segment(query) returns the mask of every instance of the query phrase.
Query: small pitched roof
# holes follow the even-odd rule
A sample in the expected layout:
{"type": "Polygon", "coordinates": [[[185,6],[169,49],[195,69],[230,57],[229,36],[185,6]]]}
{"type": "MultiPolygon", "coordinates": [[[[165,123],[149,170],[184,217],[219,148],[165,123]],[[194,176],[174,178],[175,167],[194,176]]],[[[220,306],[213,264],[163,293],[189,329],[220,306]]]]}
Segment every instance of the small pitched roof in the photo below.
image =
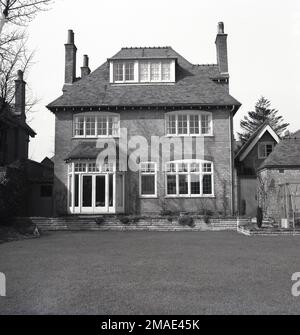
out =
{"type": "Polygon", "coordinates": [[[276,142],[279,143],[280,139],[269,123],[267,119],[249,138],[240,149],[236,155],[235,158],[240,160],[241,162],[248,155],[262,136],[267,132],[269,132],[276,142]]]}
{"type": "Polygon", "coordinates": [[[70,160],[81,159],[93,159],[93,160],[97,159],[98,155],[105,149],[101,148],[97,148],[97,141],[84,141],[82,142],[81,142],[69,153],[65,159],[66,161],[70,160]]]}
{"type": "Polygon", "coordinates": [[[262,170],[262,169],[278,167],[279,168],[289,168],[300,167],[300,137],[294,137],[293,134],[290,138],[286,138],[281,141],[275,148],[273,152],[269,155],[259,168],[258,170],[262,170]]]}
{"type": "Polygon", "coordinates": [[[178,106],[204,105],[221,106],[235,106],[235,112],[242,105],[229,94],[226,85],[218,84],[215,80],[221,77],[218,65],[194,65],[189,62],[171,48],[129,48],[123,49],[113,57],[133,58],[142,56],[154,58],[171,57],[177,59],[176,74],[176,82],[168,84],[134,85],[116,85],[110,83],[109,60],[89,75],[69,86],[62,96],[51,103],[46,107],[55,112],[57,108],[80,107],[91,107],[120,106],[124,107],[178,106]]]}

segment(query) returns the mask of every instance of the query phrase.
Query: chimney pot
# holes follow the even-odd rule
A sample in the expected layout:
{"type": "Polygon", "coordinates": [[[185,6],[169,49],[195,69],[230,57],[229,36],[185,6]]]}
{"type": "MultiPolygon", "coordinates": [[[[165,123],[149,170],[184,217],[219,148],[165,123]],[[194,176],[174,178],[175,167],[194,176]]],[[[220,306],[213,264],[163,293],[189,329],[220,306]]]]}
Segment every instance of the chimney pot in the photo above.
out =
{"type": "Polygon", "coordinates": [[[17,80],[23,81],[23,71],[19,70],[17,72],[17,80]]]}
{"type": "Polygon", "coordinates": [[[88,55],[84,55],[83,58],[83,66],[81,68],[81,78],[83,78],[87,76],[91,73],[91,71],[89,67],[89,59],[88,55]]]}
{"type": "Polygon", "coordinates": [[[89,59],[88,55],[84,55],[83,58],[83,67],[89,67],[89,59]]]}
{"type": "Polygon", "coordinates": [[[68,30],[68,40],[67,44],[74,44],[74,34],[73,30],[68,30]]]}
{"type": "Polygon", "coordinates": [[[26,119],[25,111],[26,103],[26,83],[23,79],[23,73],[20,69],[17,73],[17,80],[15,80],[15,114],[23,118],[24,119],[26,119]]]}
{"type": "Polygon", "coordinates": [[[224,23],[223,22],[219,22],[218,25],[218,34],[224,34],[224,23]]]}

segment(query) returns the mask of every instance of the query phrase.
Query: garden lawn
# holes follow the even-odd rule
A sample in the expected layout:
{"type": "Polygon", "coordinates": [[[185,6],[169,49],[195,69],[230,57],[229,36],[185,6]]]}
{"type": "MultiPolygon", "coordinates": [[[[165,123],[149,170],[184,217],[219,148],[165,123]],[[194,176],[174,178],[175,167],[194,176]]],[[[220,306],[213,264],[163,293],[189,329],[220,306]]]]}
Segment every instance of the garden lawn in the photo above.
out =
{"type": "Polygon", "coordinates": [[[233,232],[84,232],[75,233],[67,232],[46,234],[41,239],[25,240],[0,244],[0,272],[5,273],[7,280],[7,297],[0,299],[0,314],[171,314],[298,314],[300,310],[300,297],[296,298],[291,295],[292,282],[291,277],[294,272],[300,272],[300,237],[246,237],[233,232]]]}

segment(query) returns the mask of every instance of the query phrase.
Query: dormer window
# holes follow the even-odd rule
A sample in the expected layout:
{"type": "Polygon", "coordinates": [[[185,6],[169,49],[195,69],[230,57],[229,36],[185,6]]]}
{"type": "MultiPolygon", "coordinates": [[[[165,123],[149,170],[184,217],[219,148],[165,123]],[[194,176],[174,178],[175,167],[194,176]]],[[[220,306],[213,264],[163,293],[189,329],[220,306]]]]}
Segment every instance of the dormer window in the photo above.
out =
{"type": "Polygon", "coordinates": [[[138,60],[111,60],[110,64],[111,78],[111,83],[121,84],[124,83],[168,83],[175,82],[175,59],[152,59],[145,60],[142,59],[138,60]]]}

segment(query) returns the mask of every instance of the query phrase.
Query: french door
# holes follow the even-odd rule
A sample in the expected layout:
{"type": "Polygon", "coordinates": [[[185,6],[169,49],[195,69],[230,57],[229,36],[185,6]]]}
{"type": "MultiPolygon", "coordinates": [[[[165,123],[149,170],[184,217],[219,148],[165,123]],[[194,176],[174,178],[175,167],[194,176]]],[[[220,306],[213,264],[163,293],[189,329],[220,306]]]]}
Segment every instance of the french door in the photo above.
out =
{"type": "Polygon", "coordinates": [[[115,213],[115,174],[98,174],[94,175],[88,174],[81,174],[79,184],[79,205],[76,211],[85,214],[110,213],[115,213]]]}

